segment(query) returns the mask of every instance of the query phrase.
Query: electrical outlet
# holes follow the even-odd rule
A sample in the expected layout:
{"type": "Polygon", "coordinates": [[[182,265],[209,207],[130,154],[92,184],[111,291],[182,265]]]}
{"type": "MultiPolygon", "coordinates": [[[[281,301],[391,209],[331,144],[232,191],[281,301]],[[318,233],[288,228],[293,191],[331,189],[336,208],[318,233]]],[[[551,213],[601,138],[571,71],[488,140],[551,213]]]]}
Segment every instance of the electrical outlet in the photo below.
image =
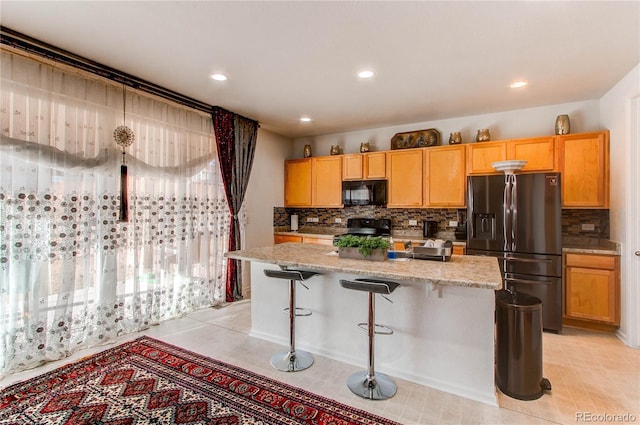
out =
{"type": "Polygon", "coordinates": [[[342,218],[335,218],[335,223],[342,223],[342,218]]]}
{"type": "Polygon", "coordinates": [[[409,220],[409,225],[412,226],[416,226],[417,224],[417,220],[409,220]]]}
{"type": "Polygon", "coordinates": [[[315,220],[311,217],[307,217],[306,220],[307,223],[312,222],[315,220]]]}
{"type": "Polygon", "coordinates": [[[319,218],[317,217],[315,217],[311,220],[316,223],[319,222],[319,218]]]}
{"type": "Polygon", "coordinates": [[[595,225],[590,223],[584,223],[581,225],[581,229],[584,231],[594,231],[595,229],[595,225]]]}
{"type": "Polygon", "coordinates": [[[449,221],[449,227],[457,227],[458,225],[458,221],[449,221]]]}

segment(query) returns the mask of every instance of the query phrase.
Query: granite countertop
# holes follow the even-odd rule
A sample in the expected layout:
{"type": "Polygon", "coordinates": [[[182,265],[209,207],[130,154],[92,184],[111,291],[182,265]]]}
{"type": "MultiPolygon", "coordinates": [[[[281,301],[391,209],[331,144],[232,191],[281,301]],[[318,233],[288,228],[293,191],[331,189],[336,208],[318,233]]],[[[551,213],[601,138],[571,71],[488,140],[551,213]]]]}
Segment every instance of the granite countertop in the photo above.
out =
{"type": "Polygon", "coordinates": [[[496,290],[501,288],[502,282],[499,266],[495,258],[488,257],[455,255],[447,262],[428,260],[404,259],[381,261],[373,261],[338,258],[337,249],[323,245],[296,243],[289,242],[275,245],[230,252],[224,255],[230,258],[261,262],[314,271],[343,273],[367,276],[377,278],[477,288],[496,290]]]}
{"type": "Polygon", "coordinates": [[[620,255],[621,253],[620,244],[611,240],[601,239],[570,238],[569,238],[564,238],[562,242],[563,249],[563,253],[582,253],[589,254],[612,255],[620,255]]]}

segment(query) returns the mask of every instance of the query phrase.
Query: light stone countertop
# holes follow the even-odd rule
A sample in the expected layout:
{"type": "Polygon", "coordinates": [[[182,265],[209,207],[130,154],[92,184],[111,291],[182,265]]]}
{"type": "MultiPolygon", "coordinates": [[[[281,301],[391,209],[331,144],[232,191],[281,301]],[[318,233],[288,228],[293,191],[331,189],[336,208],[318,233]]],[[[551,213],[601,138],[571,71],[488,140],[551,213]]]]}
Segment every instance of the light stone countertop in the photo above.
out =
{"type": "Polygon", "coordinates": [[[611,240],[601,239],[570,238],[564,238],[562,242],[563,253],[581,253],[588,254],[611,255],[621,255],[621,251],[620,244],[611,240]]]}
{"type": "Polygon", "coordinates": [[[373,261],[338,258],[337,249],[323,245],[296,243],[289,242],[275,245],[230,252],[224,255],[229,258],[267,263],[313,271],[344,273],[386,279],[478,288],[496,290],[502,288],[502,281],[497,259],[489,257],[475,256],[453,255],[450,261],[444,262],[432,260],[403,259],[382,261],[373,261]]]}

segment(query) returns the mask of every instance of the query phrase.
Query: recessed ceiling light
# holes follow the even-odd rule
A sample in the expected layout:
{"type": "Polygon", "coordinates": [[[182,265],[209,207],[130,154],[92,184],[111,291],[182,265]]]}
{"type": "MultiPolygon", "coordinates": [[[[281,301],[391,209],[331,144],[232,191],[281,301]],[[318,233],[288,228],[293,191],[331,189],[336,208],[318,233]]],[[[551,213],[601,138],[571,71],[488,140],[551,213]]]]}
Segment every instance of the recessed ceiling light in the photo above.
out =
{"type": "Polygon", "coordinates": [[[217,81],[223,81],[227,80],[228,77],[226,75],[218,73],[211,75],[211,78],[217,81]]]}
{"type": "Polygon", "coordinates": [[[305,122],[306,123],[311,122],[311,119],[312,118],[304,116],[306,117],[301,117],[300,120],[301,122],[305,122]]]}
{"type": "Polygon", "coordinates": [[[528,83],[525,81],[519,81],[512,83],[510,86],[510,88],[521,88],[527,85],[528,83]]]}
{"type": "Polygon", "coordinates": [[[373,71],[369,70],[363,70],[358,73],[358,77],[363,79],[367,79],[373,77],[374,73],[373,71]]]}

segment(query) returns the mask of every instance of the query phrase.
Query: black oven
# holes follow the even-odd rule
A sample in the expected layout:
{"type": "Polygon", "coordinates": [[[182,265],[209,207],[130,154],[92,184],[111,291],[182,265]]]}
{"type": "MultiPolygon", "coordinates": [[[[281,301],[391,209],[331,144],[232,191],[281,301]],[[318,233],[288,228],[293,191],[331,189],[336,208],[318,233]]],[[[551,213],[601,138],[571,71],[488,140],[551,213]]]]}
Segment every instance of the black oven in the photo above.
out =
{"type": "Polygon", "coordinates": [[[364,180],[360,181],[342,181],[342,201],[345,206],[370,205],[386,205],[386,180],[364,180]]]}

